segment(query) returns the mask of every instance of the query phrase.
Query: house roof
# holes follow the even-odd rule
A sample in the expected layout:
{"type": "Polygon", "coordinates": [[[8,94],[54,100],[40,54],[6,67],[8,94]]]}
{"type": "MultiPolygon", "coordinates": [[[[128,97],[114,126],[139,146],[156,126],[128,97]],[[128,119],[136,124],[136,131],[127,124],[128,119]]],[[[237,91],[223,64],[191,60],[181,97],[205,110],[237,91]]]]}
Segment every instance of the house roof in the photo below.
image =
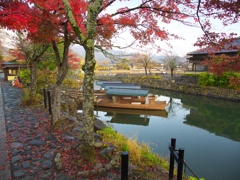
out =
{"type": "Polygon", "coordinates": [[[11,60],[13,61],[6,61],[1,64],[1,65],[3,68],[10,67],[24,67],[27,65],[25,64],[20,63],[15,60],[11,60]]]}
{"type": "Polygon", "coordinates": [[[109,85],[111,86],[105,86],[104,89],[106,90],[111,89],[115,89],[119,88],[124,89],[141,89],[141,86],[115,86],[109,85]]]}
{"type": "Polygon", "coordinates": [[[132,96],[147,96],[149,92],[149,90],[141,89],[122,89],[118,88],[116,89],[108,89],[106,93],[106,94],[113,95],[132,96]]]}
{"type": "Polygon", "coordinates": [[[15,60],[11,60],[13,61],[6,61],[2,63],[2,67],[4,65],[18,65],[19,63],[15,60]]]}
{"type": "Polygon", "coordinates": [[[135,84],[131,83],[103,83],[100,85],[104,88],[107,86],[119,86],[117,87],[126,86],[135,86],[135,84]]]}
{"type": "Polygon", "coordinates": [[[223,49],[219,50],[214,50],[214,48],[209,48],[208,46],[208,48],[196,50],[196,51],[189,52],[186,54],[190,56],[193,55],[205,55],[209,53],[209,52],[217,54],[230,53],[235,53],[239,51],[240,49],[240,37],[239,37],[234,40],[233,40],[231,44],[226,44],[223,49]]]}
{"type": "Polygon", "coordinates": [[[97,86],[98,85],[102,85],[104,83],[122,83],[122,81],[96,81],[97,86]]]}

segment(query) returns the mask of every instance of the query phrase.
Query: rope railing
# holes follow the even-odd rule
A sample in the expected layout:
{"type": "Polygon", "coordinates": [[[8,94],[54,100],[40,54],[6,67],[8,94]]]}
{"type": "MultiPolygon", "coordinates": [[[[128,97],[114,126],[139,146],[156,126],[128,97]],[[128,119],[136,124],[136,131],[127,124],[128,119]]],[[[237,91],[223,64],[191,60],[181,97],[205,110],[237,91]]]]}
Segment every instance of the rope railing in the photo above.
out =
{"type": "Polygon", "coordinates": [[[185,160],[184,161],[184,167],[185,165],[184,169],[184,173],[186,176],[186,168],[191,172],[193,176],[199,180],[200,180],[197,176],[190,168],[187,164],[185,160]]]}
{"type": "Polygon", "coordinates": [[[171,145],[169,145],[170,155],[169,175],[169,180],[173,180],[174,176],[174,162],[176,161],[178,163],[177,172],[177,180],[182,180],[183,176],[183,166],[184,168],[184,172],[186,175],[186,167],[193,175],[193,176],[199,180],[199,179],[195,174],[190,168],[187,164],[185,160],[184,159],[184,150],[185,149],[181,148],[178,150],[174,149],[176,148],[176,140],[177,139],[173,138],[171,140],[171,145]]]}

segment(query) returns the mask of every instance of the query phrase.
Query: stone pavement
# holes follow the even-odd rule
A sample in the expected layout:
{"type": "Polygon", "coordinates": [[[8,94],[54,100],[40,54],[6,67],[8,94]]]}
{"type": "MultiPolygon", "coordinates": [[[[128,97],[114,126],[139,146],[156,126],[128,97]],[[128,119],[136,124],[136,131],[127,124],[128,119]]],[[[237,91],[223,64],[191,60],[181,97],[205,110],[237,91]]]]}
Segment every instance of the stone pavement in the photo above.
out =
{"type": "Polygon", "coordinates": [[[6,134],[5,117],[3,102],[2,85],[6,84],[10,84],[5,82],[4,81],[4,77],[3,73],[0,73],[0,179],[7,180],[11,179],[10,165],[9,163],[8,156],[8,152],[6,144],[6,134]]]}
{"type": "Polygon", "coordinates": [[[12,87],[10,82],[4,82],[0,73],[0,134],[1,132],[0,141],[0,180],[8,180],[12,179],[25,180],[33,180],[37,179],[42,180],[48,180],[53,179],[66,180],[71,179],[60,172],[57,173],[54,167],[54,159],[57,149],[60,145],[55,136],[50,132],[46,132],[47,128],[49,128],[49,117],[47,112],[42,112],[39,108],[32,109],[19,106],[23,94],[21,89],[14,87],[12,87]]]}
{"type": "MultiPolygon", "coordinates": [[[[60,134],[60,135],[53,132],[50,124],[48,110],[36,107],[35,108],[31,108],[20,106],[21,100],[23,96],[23,90],[16,87],[12,87],[10,82],[4,82],[0,75],[0,134],[1,132],[0,141],[0,180],[70,180],[71,178],[56,168],[56,155],[60,150],[66,148],[67,150],[66,144],[76,139],[76,137],[66,133],[60,134]]],[[[105,177],[99,179],[118,179],[120,178],[108,171],[105,177]]],[[[86,180],[83,178],[77,178],[80,180],[86,180]]]]}

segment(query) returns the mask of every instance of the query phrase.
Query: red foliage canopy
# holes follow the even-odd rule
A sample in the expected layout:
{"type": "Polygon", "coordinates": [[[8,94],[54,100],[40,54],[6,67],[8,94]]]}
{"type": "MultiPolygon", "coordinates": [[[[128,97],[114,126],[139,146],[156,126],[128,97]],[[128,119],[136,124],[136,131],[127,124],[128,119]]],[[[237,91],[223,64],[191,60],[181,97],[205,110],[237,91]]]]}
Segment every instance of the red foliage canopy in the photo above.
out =
{"type": "Polygon", "coordinates": [[[195,46],[206,47],[210,45],[216,49],[221,49],[226,43],[230,44],[233,39],[237,37],[237,32],[224,33],[224,32],[219,33],[214,30],[211,30],[211,21],[215,20],[219,20],[222,22],[223,26],[229,26],[227,25],[238,23],[240,18],[239,14],[240,4],[238,0],[232,0],[224,1],[214,0],[202,1],[200,0],[197,7],[197,15],[200,26],[204,32],[203,36],[198,38],[197,43],[196,41],[195,46]]]}
{"type": "Polygon", "coordinates": [[[210,69],[209,71],[219,76],[223,74],[225,72],[239,72],[240,70],[240,54],[238,53],[237,55],[233,56],[229,56],[224,54],[220,55],[212,55],[207,59],[203,62],[203,65],[207,65],[211,68],[210,69]]]}
{"type": "MultiPolygon", "coordinates": [[[[24,51],[21,46],[19,46],[15,49],[10,49],[10,51],[9,51],[12,56],[19,60],[21,60],[25,61],[27,59],[26,54],[30,55],[32,52],[32,55],[35,53],[33,52],[37,50],[35,49],[30,50],[30,48],[28,48],[28,52],[27,53],[25,49],[24,51]]],[[[69,66],[74,69],[75,69],[79,68],[80,64],[81,58],[77,56],[74,52],[70,51],[70,53],[68,55],[69,66]]]]}
{"type": "Polygon", "coordinates": [[[77,56],[74,52],[70,51],[69,56],[68,54],[69,66],[74,69],[78,69],[80,65],[81,58],[77,56]]]}
{"type": "MultiPolygon", "coordinates": [[[[141,44],[145,45],[148,43],[153,43],[157,40],[167,40],[171,35],[164,28],[160,28],[158,21],[161,21],[168,24],[172,19],[182,19],[188,16],[180,12],[178,5],[180,4],[169,0],[165,1],[151,0],[141,2],[140,4],[133,8],[121,8],[112,14],[104,13],[116,0],[105,0],[102,7],[102,11],[99,15],[97,24],[98,23],[96,43],[106,47],[111,47],[112,45],[110,39],[125,27],[129,28],[132,36],[141,44]]],[[[21,1],[0,4],[1,8],[0,15],[1,16],[0,23],[3,27],[7,27],[10,29],[27,31],[30,38],[36,41],[45,42],[57,37],[61,36],[63,32],[62,27],[63,23],[67,21],[63,5],[61,0],[25,0],[21,1]]],[[[85,23],[86,25],[87,9],[88,5],[87,1],[81,0],[70,0],[74,15],[84,35],[86,31],[85,23]]],[[[70,34],[74,37],[69,25],[70,34]]]]}
{"type": "MultiPolygon", "coordinates": [[[[153,43],[157,40],[167,40],[172,37],[175,38],[179,38],[177,36],[168,32],[162,25],[162,23],[168,24],[173,20],[188,24],[193,24],[200,23],[201,27],[204,31],[204,36],[197,41],[196,45],[202,46],[216,41],[216,39],[221,39],[222,36],[226,37],[224,33],[219,36],[219,34],[210,31],[211,25],[209,18],[216,18],[221,19],[224,25],[239,22],[239,4],[237,0],[221,1],[215,0],[190,2],[190,0],[147,0],[139,1],[135,7],[119,7],[115,13],[108,13],[113,4],[118,2],[115,0],[103,0],[102,9],[98,16],[96,44],[110,48],[113,46],[111,39],[112,37],[116,37],[122,31],[126,29],[130,31],[130,35],[136,40],[137,40],[140,46],[153,43]],[[187,18],[192,18],[192,21],[187,21],[187,18]]],[[[63,35],[63,26],[67,21],[64,8],[61,0],[17,0],[19,1],[1,2],[0,5],[0,26],[16,30],[23,30],[28,33],[28,37],[38,42],[48,42],[52,39],[56,40],[63,35]]],[[[75,17],[80,28],[84,35],[86,31],[86,25],[88,1],[84,0],[69,0],[75,17]]],[[[70,25],[68,25],[69,31],[69,35],[72,40],[76,39],[70,25]]],[[[234,34],[230,34],[231,38],[234,34]]]]}

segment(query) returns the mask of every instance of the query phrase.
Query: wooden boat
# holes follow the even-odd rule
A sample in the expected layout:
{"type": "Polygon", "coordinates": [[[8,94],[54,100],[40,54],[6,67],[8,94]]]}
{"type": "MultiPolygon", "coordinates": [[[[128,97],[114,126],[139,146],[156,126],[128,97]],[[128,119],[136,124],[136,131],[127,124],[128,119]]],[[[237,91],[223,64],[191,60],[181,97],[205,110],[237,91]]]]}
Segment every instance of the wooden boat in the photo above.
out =
{"type": "Polygon", "coordinates": [[[98,107],[118,108],[125,109],[145,110],[165,110],[166,106],[169,105],[165,102],[167,101],[152,101],[150,100],[149,104],[145,104],[143,101],[136,99],[137,100],[132,99],[126,100],[120,100],[117,102],[112,101],[114,100],[108,99],[97,99],[95,102],[95,106],[98,107]]]}
{"type": "Polygon", "coordinates": [[[123,89],[120,88],[116,89],[108,89],[106,92],[107,97],[102,96],[100,99],[97,95],[95,98],[95,106],[98,107],[118,108],[123,109],[147,110],[157,110],[155,111],[161,110],[165,110],[166,106],[168,105],[166,101],[156,101],[156,97],[154,96],[149,97],[148,94],[149,90],[143,89],[123,89]],[[111,95],[110,97],[109,99],[109,95],[111,95]]]}

